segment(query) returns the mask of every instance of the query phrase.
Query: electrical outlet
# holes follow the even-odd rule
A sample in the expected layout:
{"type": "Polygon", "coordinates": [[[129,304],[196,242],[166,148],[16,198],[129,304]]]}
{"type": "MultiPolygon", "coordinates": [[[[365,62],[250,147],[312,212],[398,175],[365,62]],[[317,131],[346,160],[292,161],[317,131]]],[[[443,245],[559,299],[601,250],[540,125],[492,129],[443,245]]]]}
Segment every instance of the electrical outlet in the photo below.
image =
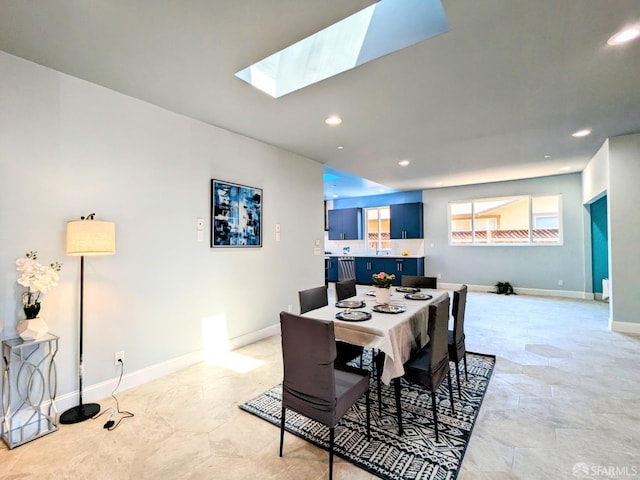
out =
{"type": "Polygon", "coordinates": [[[121,360],[123,364],[124,362],[124,351],[116,351],[118,352],[114,352],[114,365],[118,366],[119,365],[121,360]]]}

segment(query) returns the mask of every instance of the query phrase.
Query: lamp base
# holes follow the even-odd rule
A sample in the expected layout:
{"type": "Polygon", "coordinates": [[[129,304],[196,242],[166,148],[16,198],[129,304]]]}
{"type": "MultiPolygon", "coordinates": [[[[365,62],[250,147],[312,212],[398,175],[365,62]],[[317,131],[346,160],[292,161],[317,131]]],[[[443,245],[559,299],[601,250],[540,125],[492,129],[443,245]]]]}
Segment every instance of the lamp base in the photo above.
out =
{"type": "Polygon", "coordinates": [[[69,409],[60,415],[60,419],[59,420],[61,424],[73,424],[82,422],[91,418],[98,414],[100,410],[100,405],[95,403],[85,404],[76,406],[69,409]]]}

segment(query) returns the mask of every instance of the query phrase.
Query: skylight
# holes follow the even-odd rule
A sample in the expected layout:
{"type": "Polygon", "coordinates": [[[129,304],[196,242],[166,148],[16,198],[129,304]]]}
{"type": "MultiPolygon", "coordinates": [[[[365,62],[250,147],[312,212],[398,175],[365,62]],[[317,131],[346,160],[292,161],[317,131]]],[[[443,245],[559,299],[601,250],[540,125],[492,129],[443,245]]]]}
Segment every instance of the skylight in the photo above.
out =
{"type": "Polygon", "coordinates": [[[382,0],[236,73],[236,76],[273,97],[277,98],[391,53],[415,44],[447,31],[449,27],[442,4],[440,0],[382,0]]]}

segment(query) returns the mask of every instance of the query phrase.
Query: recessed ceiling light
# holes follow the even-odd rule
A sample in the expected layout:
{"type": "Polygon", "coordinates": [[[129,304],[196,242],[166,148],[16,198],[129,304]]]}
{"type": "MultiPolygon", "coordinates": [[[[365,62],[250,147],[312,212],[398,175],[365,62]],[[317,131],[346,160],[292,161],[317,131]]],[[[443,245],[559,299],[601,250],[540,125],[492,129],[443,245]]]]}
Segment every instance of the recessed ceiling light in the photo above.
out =
{"type": "Polygon", "coordinates": [[[626,43],[639,37],[640,37],[640,27],[634,27],[624,29],[617,33],[612,36],[607,42],[610,45],[614,46],[626,43]]]}
{"type": "Polygon", "coordinates": [[[335,195],[334,193],[333,198],[337,198],[340,196],[336,194],[335,195]]]}
{"type": "Polygon", "coordinates": [[[339,116],[335,115],[331,115],[324,120],[327,125],[334,126],[340,125],[342,123],[342,119],[339,116]]]}
{"type": "Polygon", "coordinates": [[[385,189],[379,189],[378,191],[381,193],[385,192],[385,189]]]}
{"type": "Polygon", "coordinates": [[[589,129],[581,129],[583,130],[576,131],[576,132],[572,134],[572,136],[578,138],[580,137],[584,137],[588,136],[591,132],[591,130],[589,129]]]}
{"type": "Polygon", "coordinates": [[[569,166],[562,166],[559,170],[563,171],[567,171],[571,169],[571,167],[569,166]]]}
{"type": "Polygon", "coordinates": [[[410,163],[410,161],[408,160],[402,160],[398,162],[398,165],[405,167],[409,165],[410,163]]]}
{"type": "Polygon", "coordinates": [[[344,146],[340,145],[339,146],[338,144],[337,149],[340,150],[344,149],[344,146]]]}
{"type": "Polygon", "coordinates": [[[440,186],[444,184],[443,183],[442,181],[439,181],[435,183],[436,186],[440,186]]]}
{"type": "Polygon", "coordinates": [[[546,154],[542,157],[546,159],[553,157],[551,156],[553,155],[548,154],[546,154]]]}

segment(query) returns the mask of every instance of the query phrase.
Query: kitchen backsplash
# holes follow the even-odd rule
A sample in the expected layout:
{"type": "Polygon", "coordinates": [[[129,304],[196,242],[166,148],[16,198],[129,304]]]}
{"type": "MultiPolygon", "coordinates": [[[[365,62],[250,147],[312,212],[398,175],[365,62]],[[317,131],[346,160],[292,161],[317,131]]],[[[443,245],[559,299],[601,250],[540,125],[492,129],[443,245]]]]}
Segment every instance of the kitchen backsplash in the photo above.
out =
{"type": "MultiPolygon", "coordinates": [[[[366,242],[363,240],[352,240],[348,241],[344,240],[328,240],[328,233],[325,232],[324,244],[325,246],[324,251],[328,254],[340,255],[344,254],[344,248],[348,247],[348,255],[376,255],[375,250],[366,249],[366,242]]],[[[409,239],[405,240],[392,240],[392,248],[389,255],[399,255],[404,251],[408,251],[410,256],[423,256],[425,252],[423,239],[409,239]]]]}

